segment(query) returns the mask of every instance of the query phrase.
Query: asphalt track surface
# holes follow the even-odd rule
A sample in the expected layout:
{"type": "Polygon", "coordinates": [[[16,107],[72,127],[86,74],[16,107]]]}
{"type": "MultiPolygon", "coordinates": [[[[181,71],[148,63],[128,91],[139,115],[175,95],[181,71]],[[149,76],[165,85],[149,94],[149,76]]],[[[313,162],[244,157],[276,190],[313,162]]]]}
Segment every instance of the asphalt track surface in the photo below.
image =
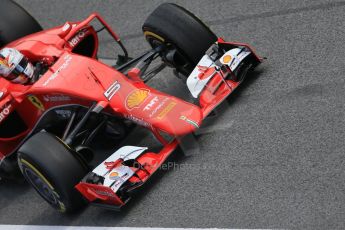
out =
{"type": "MultiPolygon", "coordinates": [[[[163,171],[121,214],[94,207],[89,207],[76,215],[68,216],[58,214],[40,199],[30,187],[21,183],[1,183],[0,188],[0,224],[113,226],[142,227],[206,227],[229,228],[283,228],[306,229],[345,229],[345,143],[344,103],[345,99],[345,14],[345,1],[297,0],[271,0],[215,1],[201,0],[197,1],[175,1],[197,15],[208,24],[215,33],[229,40],[251,43],[259,53],[269,58],[229,100],[215,118],[214,125],[206,128],[198,139],[196,151],[186,157],[179,157],[176,163],[183,166],[163,171]]],[[[163,1],[142,1],[136,0],[106,1],[65,0],[61,1],[17,0],[47,28],[69,21],[84,19],[92,11],[99,11],[123,39],[133,57],[149,48],[141,33],[141,26],[147,15],[163,1]]],[[[168,92],[183,92],[187,88],[168,71],[164,71],[160,76],[153,80],[158,88],[168,92]]]]}

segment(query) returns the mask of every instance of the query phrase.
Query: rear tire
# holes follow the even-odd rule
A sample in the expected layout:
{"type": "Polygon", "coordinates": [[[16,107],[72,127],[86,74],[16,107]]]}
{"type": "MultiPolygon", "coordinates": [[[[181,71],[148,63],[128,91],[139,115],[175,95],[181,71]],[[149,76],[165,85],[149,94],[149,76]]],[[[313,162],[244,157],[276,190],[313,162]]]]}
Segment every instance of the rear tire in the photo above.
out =
{"type": "Polygon", "coordinates": [[[87,170],[83,163],[77,159],[72,150],[56,137],[46,132],[40,132],[30,138],[18,151],[18,164],[25,179],[30,183],[43,199],[44,199],[55,209],[63,213],[75,211],[83,207],[86,203],[79,192],[74,188],[82,179],[87,174],[87,170]]]}
{"type": "Polygon", "coordinates": [[[199,19],[195,15],[183,8],[175,4],[167,3],[163,3],[154,10],[148,17],[142,27],[145,37],[152,47],[155,47],[164,44],[169,49],[176,49],[179,55],[182,56],[182,60],[175,60],[174,67],[180,72],[187,74],[191,72],[210,46],[217,41],[217,36],[199,19]]]}
{"type": "Polygon", "coordinates": [[[0,13],[1,17],[0,24],[0,47],[1,47],[15,40],[30,34],[37,32],[42,31],[42,27],[40,25],[28,12],[15,2],[11,0],[1,0],[1,4],[0,13]]]}

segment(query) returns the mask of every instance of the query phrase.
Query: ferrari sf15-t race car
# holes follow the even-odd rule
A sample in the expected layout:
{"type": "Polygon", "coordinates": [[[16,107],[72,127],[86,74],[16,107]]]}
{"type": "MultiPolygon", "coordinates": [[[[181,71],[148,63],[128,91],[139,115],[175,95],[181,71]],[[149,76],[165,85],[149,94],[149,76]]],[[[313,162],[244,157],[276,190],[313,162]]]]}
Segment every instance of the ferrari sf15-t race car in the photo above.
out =
{"type": "Polygon", "coordinates": [[[250,71],[263,61],[248,44],[228,42],[217,36],[193,14],[176,4],[165,3],[159,6],[148,16],[142,28],[145,37],[152,48],[136,58],[129,58],[125,47],[118,36],[99,14],[94,13],[84,20],[77,22],[69,22],[51,29],[43,30],[36,20],[17,4],[9,0],[3,0],[0,11],[2,16],[0,40],[1,47],[15,48],[25,55],[35,68],[39,68],[40,74],[35,82],[20,85],[0,77],[0,140],[1,178],[13,175],[17,166],[30,185],[54,208],[62,212],[69,212],[79,209],[87,202],[93,204],[117,210],[126,204],[137,190],[145,184],[175,150],[184,136],[191,134],[199,128],[205,118],[241,84],[250,71]],[[90,162],[93,152],[90,146],[99,133],[108,136],[115,142],[117,136],[131,124],[148,129],[161,144],[162,148],[158,152],[146,147],[128,146],[120,146],[116,152],[105,157],[104,161],[92,166],[90,162]],[[171,67],[174,73],[184,80],[196,103],[191,103],[149,87],[146,83],[162,70],[166,66],[171,67]],[[99,32],[108,32],[123,51],[116,66],[107,65],[98,60],[99,32]],[[159,65],[151,66],[154,60],[159,61],[159,65]],[[102,28],[95,28],[95,21],[102,28]]]}

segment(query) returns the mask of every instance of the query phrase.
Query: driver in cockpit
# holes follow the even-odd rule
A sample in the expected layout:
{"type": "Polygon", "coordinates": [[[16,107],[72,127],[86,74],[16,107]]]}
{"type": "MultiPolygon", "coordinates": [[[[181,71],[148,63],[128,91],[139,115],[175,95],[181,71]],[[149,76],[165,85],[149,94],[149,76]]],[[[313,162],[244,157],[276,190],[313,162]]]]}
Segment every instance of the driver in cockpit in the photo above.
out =
{"type": "Polygon", "coordinates": [[[0,50],[0,75],[13,83],[26,85],[28,84],[32,84],[38,80],[42,72],[42,63],[37,63],[35,67],[29,60],[28,58],[24,56],[21,52],[13,48],[4,48],[0,50]]]}

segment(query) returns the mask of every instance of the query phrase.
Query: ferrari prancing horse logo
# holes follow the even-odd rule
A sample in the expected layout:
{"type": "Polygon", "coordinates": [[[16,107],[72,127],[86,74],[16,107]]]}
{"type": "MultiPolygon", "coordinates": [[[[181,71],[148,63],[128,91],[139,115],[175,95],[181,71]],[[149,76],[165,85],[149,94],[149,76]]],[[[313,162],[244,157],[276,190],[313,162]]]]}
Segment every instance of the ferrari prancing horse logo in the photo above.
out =
{"type": "Polygon", "coordinates": [[[43,104],[36,96],[31,95],[29,96],[28,97],[29,101],[37,108],[42,111],[46,110],[45,109],[44,105],[43,104]]]}

